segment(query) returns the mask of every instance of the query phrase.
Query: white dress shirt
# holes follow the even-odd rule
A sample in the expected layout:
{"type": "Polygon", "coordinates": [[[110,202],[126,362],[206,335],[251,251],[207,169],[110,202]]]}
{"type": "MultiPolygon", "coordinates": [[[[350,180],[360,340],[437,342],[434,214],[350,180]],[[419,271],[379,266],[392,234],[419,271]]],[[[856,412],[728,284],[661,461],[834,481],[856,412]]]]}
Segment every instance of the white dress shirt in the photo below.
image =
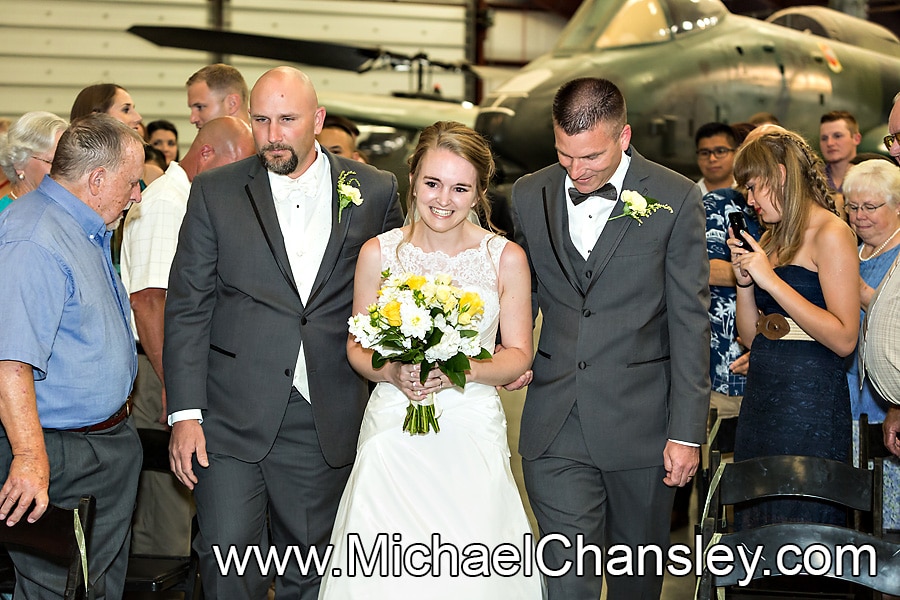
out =
{"type": "MultiPolygon", "coordinates": [[[[575,186],[567,174],[564,184],[564,191],[567,201],[567,208],[570,237],[575,247],[583,257],[587,260],[615,207],[617,202],[597,196],[591,196],[583,202],[576,206],[568,195],[568,189],[575,186]]],[[[622,158],[618,167],[609,181],[616,189],[619,198],[621,195],[625,177],[631,161],[630,157],[622,151],[622,158]]]]}
{"type": "MultiPolygon", "coordinates": [[[[296,179],[268,172],[276,211],[293,277],[303,302],[307,301],[320,266],[331,233],[333,189],[329,163],[316,143],[317,157],[314,163],[296,179]]],[[[304,345],[301,344],[294,372],[293,385],[307,400],[311,401],[307,374],[304,345]]]]}

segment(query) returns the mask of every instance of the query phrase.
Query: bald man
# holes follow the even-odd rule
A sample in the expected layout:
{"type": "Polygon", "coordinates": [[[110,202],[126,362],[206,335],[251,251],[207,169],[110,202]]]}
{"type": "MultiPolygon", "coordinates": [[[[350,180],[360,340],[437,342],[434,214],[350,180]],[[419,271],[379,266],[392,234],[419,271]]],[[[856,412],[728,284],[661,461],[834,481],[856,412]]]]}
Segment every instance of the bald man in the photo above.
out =
{"type": "MultiPolygon", "coordinates": [[[[136,425],[140,428],[165,429],[166,403],[162,358],[164,326],[164,308],[169,271],[174,256],[178,233],[185,213],[191,182],[199,173],[255,155],[255,147],[249,124],[235,117],[223,117],[210,121],[199,133],[181,162],[173,161],[163,175],[152,183],[143,193],[145,202],[132,208],[125,221],[121,260],[122,280],[131,300],[133,329],[138,349],[138,373],[132,395],[136,425]]],[[[149,472],[142,474],[134,520],[132,551],[136,553],[186,555],[190,552],[190,494],[168,474],[149,472]]]]}
{"type": "MultiPolygon", "coordinates": [[[[166,304],[164,363],[172,437],[170,460],[179,479],[194,491],[201,537],[197,543],[206,598],[264,600],[274,572],[262,573],[253,558],[243,575],[233,565],[223,573],[217,566],[230,550],[241,557],[259,547],[264,561],[271,543],[283,557],[292,547],[305,555],[312,547],[322,554],[329,540],[337,506],[350,471],[367,396],[367,383],[351,368],[346,358],[347,318],[351,315],[353,279],[359,247],[367,240],[402,223],[395,176],[323,150],[315,140],[326,116],[308,76],[294,68],[280,67],[262,74],[250,94],[250,117],[258,155],[194,179],[171,273],[166,304]],[[339,210],[338,178],[352,170],[364,201],[339,210]]],[[[292,557],[283,573],[275,575],[275,598],[316,599],[322,573],[302,573],[292,557]]]]}

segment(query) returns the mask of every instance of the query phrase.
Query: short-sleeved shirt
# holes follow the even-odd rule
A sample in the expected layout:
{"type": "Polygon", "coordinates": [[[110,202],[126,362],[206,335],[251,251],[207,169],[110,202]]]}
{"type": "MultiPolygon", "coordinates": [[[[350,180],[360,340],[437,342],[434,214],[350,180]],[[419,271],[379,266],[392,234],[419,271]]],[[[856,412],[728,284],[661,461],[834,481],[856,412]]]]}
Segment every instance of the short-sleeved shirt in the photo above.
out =
{"type": "Polygon", "coordinates": [[[870,303],[863,332],[864,340],[861,344],[866,373],[870,377],[877,392],[884,398],[894,404],[900,404],[900,340],[897,335],[900,330],[900,271],[900,267],[895,263],[882,282],[876,295],[870,303]]]}
{"type": "Polygon", "coordinates": [[[82,427],[102,422],[121,407],[131,390],[137,367],[135,347],[130,328],[130,308],[127,295],[113,267],[110,255],[111,234],[100,216],[53,179],[46,177],[35,191],[25,195],[0,215],[0,312],[5,320],[0,330],[0,360],[17,361],[32,365],[39,418],[43,428],[64,429],[82,427]]]}
{"type": "MultiPolygon", "coordinates": [[[[736,289],[730,286],[716,286],[710,285],[710,310],[711,334],[710,373],[712,390],[730,396],[742,396],[747,377],[730,372],[729,365],[743,354],[744,350],[736,340],[736,289]]],[[[727,245],[729,221],[727,215],[733,212],[743,212],[749,233],[757,240],[760,235],[760,227],[755,215],[747,205],[741,193],[731,188],[723,188],[705,194],[703,199],[706,216],[706,236],[708,256],[710,260],[717,259],[731,262],[731,251],[727,245]]]]}
{"type": "Polygon", "coordinates": [[[121,256],[121,279],[129,294],[152,288],[167,289],[170,267],[174,259],[179,231],[184,218],[191,184],[185,171],[177,162],[173,161],[162,176],[151,183],[142,194],[142,202],[132,206],[125,220],[121,256]]]}

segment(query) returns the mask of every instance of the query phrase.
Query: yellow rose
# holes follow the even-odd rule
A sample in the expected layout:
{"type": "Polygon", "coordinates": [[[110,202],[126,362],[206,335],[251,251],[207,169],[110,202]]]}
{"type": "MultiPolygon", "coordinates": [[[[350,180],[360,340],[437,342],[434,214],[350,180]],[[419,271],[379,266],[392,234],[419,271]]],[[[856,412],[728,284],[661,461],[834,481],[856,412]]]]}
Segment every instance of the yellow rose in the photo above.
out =
{"type": "Polygon", "coordinates": [[[402,322],[400,311],[401,307],[400,302],[393,300],[385,305],[381,310],[381,314],[388,322],[389,326],[400,326],[402,322]]]}
{"type": "Polygon", "coordinates": [[[463,325],[468,325],[475,316],[483,313],[484,302],[478,293],[469,291],[464,293],[460,299],[459,303],[460,311],[458,322],[463,325]]]}
{"type": "Polygon", "coordinates": [[[437,274],[434,278],[435,285],[449,286],[452,282],[452,276],[448,274],[437,274]]]}
{"type": "Polygon", "coordinates": [[[452,295],[452,288],[445,284],[440,284],[436,286],[434,293],[435,298],[442,304],[446,304],[452,295]]]}
{"type": "Polygon", "coordinates": [[[408,277],[405,283],[412,290],[417,290],[421,288],[426,282],[426,277],[419,275],[415,275],[413,274],[408,277]]]}

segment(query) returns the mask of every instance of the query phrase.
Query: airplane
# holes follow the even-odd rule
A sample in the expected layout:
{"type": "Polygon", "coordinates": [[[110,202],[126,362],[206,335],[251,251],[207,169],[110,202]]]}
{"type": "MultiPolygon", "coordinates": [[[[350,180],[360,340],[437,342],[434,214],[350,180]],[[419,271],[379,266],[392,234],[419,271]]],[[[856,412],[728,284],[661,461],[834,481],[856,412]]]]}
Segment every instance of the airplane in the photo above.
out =
{"type": "MultiPolygon", "coordinates": [[[[793,7],[775,13],[765,21],[730,13],[721,0],[585,0],[562,32],[553,50],[533,61],[483,99],[477,109],[472,104],[437,101],[420,89],[406,97],[363,97],[357,94],[320,94],[320,101],[331,111],[361,122],[418,130],[436,120],[453,119],[473,126],[491,140],[498,164],[497,197],[503,198],[517,177],[556,162],[550,108],[554,94],[561,84],[576,77],[597,76],[611,80],[623,91],[633,132],[632,143],[644,156],[691,177],[699,175],[695,155],[694,132],[707,121],[742,122],[761,110],[775,114],[784,126],[799,132],[817,147],[820,115],[833,110],[849,110],[858,120],[864,139],[858,150],[885,153],[882,144],[894,95],[900,90],[900,40],[886,28],[821,6],[793,7]]],[[[362,72],[382,67],[431,68],[425,56],[406,57],[378,49],[329,44],[326,52],[317,43],[273,37],[214,31],[203,39],[194,29],[145,26],[131,31],[161,45],[253,56],[314,65],[351,58],[349,64],[331,65],[362,72]]],[[[440,69],[477,71],[478,67],[459,64],[439,64],[440,69]]],[[[510,229],[499,200],[499,226],[510,229]]],[[[401,145],[407,150],[415,141],[413,134],[401,145]]]]}

